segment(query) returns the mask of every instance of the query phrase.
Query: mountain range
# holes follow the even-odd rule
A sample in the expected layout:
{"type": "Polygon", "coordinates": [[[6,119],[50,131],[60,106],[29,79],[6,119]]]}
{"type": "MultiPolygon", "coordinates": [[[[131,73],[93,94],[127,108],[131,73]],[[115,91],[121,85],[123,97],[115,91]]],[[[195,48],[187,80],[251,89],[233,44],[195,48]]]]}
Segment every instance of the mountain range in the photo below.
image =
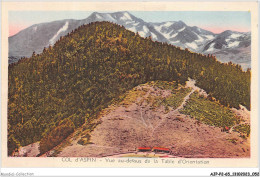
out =
{"type": "Polygon", "coordinates": [[[155,41],[164,42],[183,48],[187,48],[194,52],[206,54],[212,54],[216,56],[219,61],[224,62],[232,61],[233,63],[240,64],[244,70],[251,67],[251,32],[239,32],[227,30],[219,34],[214,33],[195,26],[189,26],[181,21],[172,21],[156,23],[152,22],[148,22],[136,17],[128,12],[124,11],[123,12],[103,13],[93,12],[87,19],[79,20],[69,19],[32,25],[13,36],[9,37],[9,64],[17,61],[22,57],[30,57],[34,51],[37,54],[42,52],[44,47],[52,46],[62,36],[64,36],[84,24],[88,24],[92,22],[101,21],[109,21],[124,26],[125,28],[138,34],[142,37],[150,37],[155,41]]]}

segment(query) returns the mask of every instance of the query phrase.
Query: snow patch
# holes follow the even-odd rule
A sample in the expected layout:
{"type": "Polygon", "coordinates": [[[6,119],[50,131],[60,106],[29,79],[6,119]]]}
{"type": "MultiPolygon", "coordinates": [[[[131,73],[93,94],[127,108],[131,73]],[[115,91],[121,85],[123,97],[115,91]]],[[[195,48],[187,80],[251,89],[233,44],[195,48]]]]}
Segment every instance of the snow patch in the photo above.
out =
{"type": "Polygon", "coordinates": [[[155,34],[151,32],[152,38],[152,39],[157,40],[158,39],[156,35],[155,34]]]}
{"type": "Polygon", "coordinates": [[[209,52],[214,51],[214,43],[211,43],[207,51],[209,52]]]}
{"type": "Polygon", "coordinates": [[[159,25],[154,25],[154,28],[159,32],[160,32],[163,26],[164,25],[161,25],[157,26],[159,25]]]}
{"type": "Polygon", "coordinates": [[[161,33],[166,39],[170,39],[171,37],[170,33],[161,33]]]}
{"type": "Polygon", "coordinates": [[[170,31],[169,33],[165,33],[161,32],[162,27],[166,27],[164,25],[160,25],[158,26],[154,26],[155,29],[163,35],[166,39],[171,39],[169,38],[177,36],[178,33],[176,33],[173,35],[170,34],[173,32],[170,31]]]}
{"type": "Polygon", "coordinates": [[[148,26],[143,26],[143,31],[146,33],[150,32],[148,31],[150,30],[146,27],[148,26]]]}
{"type": "Polygon", "coordinates": [[[145,37],[146,37],[146,36],[149,31],[149,28],[148,30],[147,25],[146,27],[144,24],[143,29],[142,31],[138,31],[138,33],[141,35],[139,36],[145,37]]]}
{"type": "Polygon", "coordinates": [[[96,16],[98,19],[102,19],[102,17],[98,14],[96,14],[96,16]]]}
{"type": "Polygon", "coordinates": [[[34,28],[33,26],[33,31],[36,31],[37,30],[37,26],[35,26],[34,28]]]}
{"type": "Polygon", "coordinates": [[[116,21],[110,14],[106,14],[106,18],[113,22],[116,21]]]}
{"type": "Polygon", "coordinates": [[[132,25],[135,26],[139,25],[139,22],[137,22],[132,25]]]}
{"type": "Polygon", "coordinates": [[[204,42],[204,39],[200,36],[195,33],[197,35],[198,39],[197,38],[196,42],[204,42]]]}
{"type": "Polygon", "coordinates": [[[228,37],[231,38],[237,38],[243,35],[239,34],[232,34],[228,37]]]}
{"type": "Polygon", "coordinates": [[[173,34],[171,37],[173,38],[177,36],[179,34],[177,33],[173,34]]]}
{"type": "Polygon", "coordinates": [[[179,41],[174,41],[171,43],[179,43],[181,41],[177,40],[179,41]]]}
{"type": "Polygon", "coordinates": [[[141,37],[145,37],[146,33],[142,32],[144,31],[140,31],[138,32],[141,37]]]}
{"type": "Polygon", "coordinates": [[[131,21],[126,21],[125,24],[126,25],[134,23],[131,21]]]}
{"type": "Polygon", "coordinates": [[[228,47],[237,47],[238,46],[240,42],[239,41],[235,41],[233,42],[228,44],[228,47]]]}
{"type": "MultiPolygon", "coordinates": [[[[172,32],[167,33],[163,33],[161,32],[162,35],[167,39],[173,38],[178,35],[178,33],[184,30],[186,28],[184,27],[180,29],[175,33],[176,34],[171,35],[172,32]]],[[[161,28],[162,30],[163,25],[160,26],[158,27],[159,26],[155,27],[156,30],[160,32],[161,28]]]]}
{"type": "Polygon", "coordinates": [[[131,24],[132,26],[136,26],[140,23],[139,22],[127,21],[125,23],[126,25],[131,24]]]}
{"type": "Polygon", "coordinates": [[[68,20],[58,31],[49,41],[50,45],[53,45],[56,41],[56,40],[60,33],[65,32],[68,28],[69,24],[68,20]]]}
{"type": "Polygon", "coordinates": [[[224,40],[227,42],[228,43],[231,39],[228,38],[224,40]]]}
{"type": "Polygon", "coordinates": [[[212,35],[205,35],[203,36],[210,40],[214,38],[214,36],[212,35]]]}
{"type": "Polygon", "coordinates": [[[165,22],[163,26],[168,27],[169,27],[173,24],[175,23],[173,22],[165,22]]]}
{"type": "Polygon", "coordinates": [[[178,32],[180,32],[184,30],[186,28],[184,27],[178,30],[178,32]]]}
{"type": "Polygon", "coordinates": [[[197,44],[194,42],[190,42],[192,43],[186,43],[186,44],[189,48],[196,49],[198,48],[197,44]]]}
{"type": "Polygon", "coordinates": [[[123,20],[132,20],[131,16],[126,12],[125,12],[121,18],[123,20]]]}
{"type": "Polygon", "coordinates": [[[137,31],[135,27],[132,27],[127,29],[129,30],[136,33],[137,31]]]}
{"type": "Polygon", "coordinates": [[[163,27],[168,27],[175,23],[176,22],[165,22],[164,24],[160,25],[154,25],[154,28],[159,32],[166,38],[169,39],[174,37],[178,35],[178,32],[180,32],[184,30],[186,28],[184,27],[178,30],[175,34],[171,35],[172,31],[171,31],[168,33],[162,33],[161,31],[163,27]]]}

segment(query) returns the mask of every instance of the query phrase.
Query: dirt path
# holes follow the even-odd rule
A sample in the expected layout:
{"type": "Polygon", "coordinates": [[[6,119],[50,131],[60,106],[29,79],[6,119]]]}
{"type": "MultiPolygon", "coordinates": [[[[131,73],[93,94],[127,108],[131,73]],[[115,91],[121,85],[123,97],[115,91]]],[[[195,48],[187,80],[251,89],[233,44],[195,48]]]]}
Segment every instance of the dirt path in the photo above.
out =
{"type": "Polygon", "coordinates": [[[176,117],[179,113],[180,115],[179,110],[183,109],[184,105],[186,104],[189,99],[191,94],[196,90],[199,90],[199,88],[195,86],[195,80],[193,80],[189,79],[186,83],[186,87],[192,88],[192,89],[183,99],[183,101],[180,106],[178,106],[175,110],[171,111],[168,113],[163,115],[161,120],[159,124],[155,127],[152,129],[151,136],[153,136],[156,129],[162,125],[165,121],[167,118],[168,117],[176,117]]]}
{"type": "Polygon", "coordinates": [[[181,108],[182,110],[184,106],[190,97],[190,95],[196,90],[192,89],[192,91],[185,96],[183,100],[183,101],[179,107],[176,108],[178,109],[175,109],[176,112],[180,110],[181,108]]]}

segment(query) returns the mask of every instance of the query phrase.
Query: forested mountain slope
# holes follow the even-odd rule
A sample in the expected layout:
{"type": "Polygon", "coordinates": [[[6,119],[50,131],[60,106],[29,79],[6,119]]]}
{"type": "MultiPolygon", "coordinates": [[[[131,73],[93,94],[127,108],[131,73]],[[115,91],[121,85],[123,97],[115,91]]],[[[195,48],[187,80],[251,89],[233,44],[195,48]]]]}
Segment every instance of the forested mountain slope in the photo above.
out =
{"type": "Polygon", "coordinates": [[[238,108],[240,104],[245,106],[250,110],[250,83],[251,71],[243,72],[241,66],[230,63],[226,64],[220,63],[214,57],[206,56],[181,49],[172,45],[152,41],[151,38],[143,38],[121,26],[107,22],[97,22],[81,26],[55,43],[54,46],[43,50],[42,54],[23,59],[16,63],[9,65],[8,86],[8,140],[9,154],[19,145],[24,146],[48,137],[52,133],[56,140],[53,144],[61,142],[63,138],[67,136],[84,123],[89,122],[97,116],[100,110],[119,100],[119,95],[122,94],[140,84],[155,80],[174,81],[181,84],[185,83],[189,77],[197,81],[197,85],[206,91],[211,99],[215,99],[225,106],[238,108]]]}

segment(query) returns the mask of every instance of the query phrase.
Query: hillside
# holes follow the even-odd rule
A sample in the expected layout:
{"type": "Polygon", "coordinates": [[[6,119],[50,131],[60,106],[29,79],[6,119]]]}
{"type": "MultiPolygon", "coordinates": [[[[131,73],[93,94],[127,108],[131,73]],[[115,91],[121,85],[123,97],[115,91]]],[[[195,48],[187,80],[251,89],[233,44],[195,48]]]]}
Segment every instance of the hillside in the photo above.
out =
{"type": "Polygon", "coordinates": [[[62,142],[65,138],[79,128],[85,123],[89,126],[99,116],[100,111],[112,104],[121,100],[120,96],[138,85],[151,81],[159,80],[173,82],[177,84],[184,84],[189,78],[196,79],[196,85],[205,90],[209,95],[209,99],[215,100],[228,107],[239,108],[241,104],[250,110],[250,71],[243,72],[239,65],[219,63],[214,57],[193,53],[165,43],[154,42],[149,38],[143,38],[121,26],[107,22],[97,22],[81,26],[58,41],[51,47],[43,49],[43,53],[39,55],[34,54],[29,58],[25,58],[16,63],[9,65],[8,86],[8,145],[9,155],[20,146],[25,146],[40,141],[40,147],[41,153],[46,152],[62,142]]]}
{"type": "MultiPolygon", "coordinates": [[[[246,111],[226,108],[213,101],[208,100],[206,92],[195,86],[194,81],[189,80],[185,86],[177,85],[173,82],[154,81],[135,87],[121,96],[122,100],[115,104],[111,105],[107,108],[103,109],[97,119],[90,124],[85,124],[60,144],[41,156],[88,157],[160,157],[213,158],[250,157],[250,142],[249,135],[244,135],[243,131],[235,131],[236,127],[250,125],[250,115],[246,111]],[[148,153],[136,152],[138,147],[160,147],[169,148],[173,151],[170,155],[161,153],[156,154],[149,152],[148,153]],[[183,112],[191,110],[191,104],[195,103],[198,98],[201,104],[198,110],[192,112],[198,115],[189,116],[183,112]],[[211,123],[212,117],[211,112],[218,117],[214,121],[215,125],[211,123]],[[223,131],[229,125],[229,130],[223,131]],[[203,120],[199,119],[204,115],[203,120]]],[[[34,144],[20,150],[20,156],[36,156],[39,152],[34,144]]]]}
{"type": "MultiPolygon", "coordinates": [[[[171,155],[149,153],[151,156],[198,158],[221,158],[250,157],[250,139],[240,137],[244,132],[226,131],[222,129],[227,125],[236,127],[236,124],[245,125],[244,121],[249,120],[249,115],[245,116],[239,116],[230,110],[206,99],[206,93],[197,87],[187,84],[186,87],[181,86],[177,87],[164,87],[173,84],[171,83],[151,82],[137,87],[127,93],[123,100],[119,104],[111,106],[102,111],[97,120],[99,124],[92,132],[89,129],[83,130],[88,126],[84,125],[77,135],[72,138],[67,140],[67,146],[59,146],[48,153],[49,156],[62,156],[66,157],[71,156],[87,156],[102,157],[106,156],[119,157],[135,156],[138,157],[147,156],[147,153],[136,153],[138,147],[163,147],[169,148],[173,151],[171,155]],[[210,125],[210,123],[199,120],[199,116],[190,116],[181,112],[188,109],[189,103],[193,101],[193,96],[197,91],[201,97],[208,104],[212,106],[205,105],[195,112],[205,113],[212,110],[218,116],[223,115],[214,121],[222,125],[210,125]]],[[[211,120],[211,115],[205,115],[204,120],[211,120]]]]}

